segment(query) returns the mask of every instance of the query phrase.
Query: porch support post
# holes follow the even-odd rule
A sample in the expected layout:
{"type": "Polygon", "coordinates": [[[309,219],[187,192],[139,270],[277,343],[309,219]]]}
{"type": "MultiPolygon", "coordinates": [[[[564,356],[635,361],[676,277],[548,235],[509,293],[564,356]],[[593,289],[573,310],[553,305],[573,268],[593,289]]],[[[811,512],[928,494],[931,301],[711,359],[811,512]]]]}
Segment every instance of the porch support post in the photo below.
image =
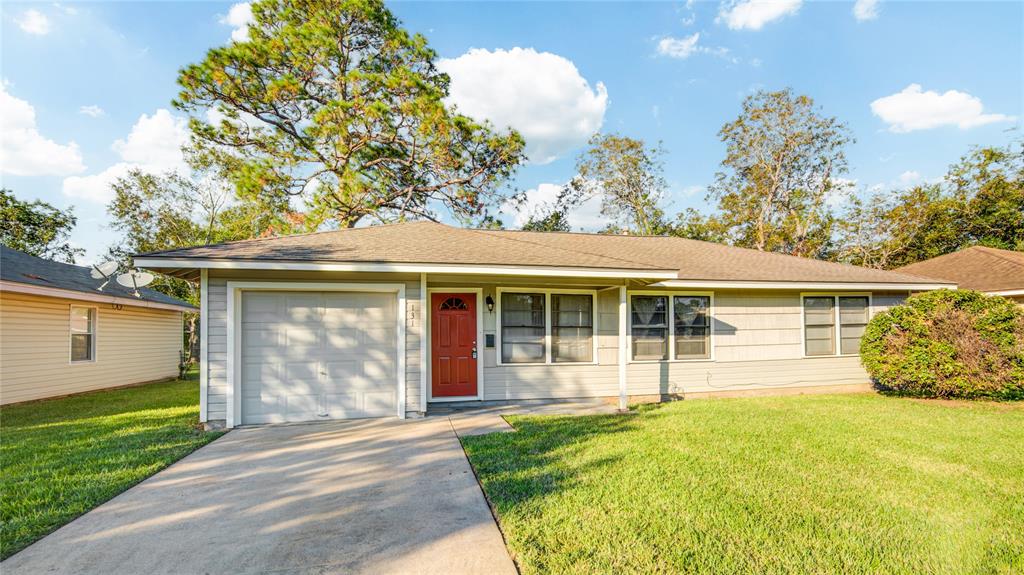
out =
{"type": "Polygon", "coordinates": [[[208,338],[209,330],[208,325],[209,309],[208,286],[208,270],[204,268],[200,270],[200,307],[199,330],[200,345],[199,358],[200,392],[200,402],[199,419],[200,423],[206,423],[208,419],[208,338]]]}
{"type": "Polygon", "coordinates": [[[427,277],[426,273],[420,273],[420,317],[418,323],[420,327],[420,411],[425,414],[428,408],[428,396],[427,389],[429,365],[428,354],[428,346],[429,334],[428,330],[429,304],[427,290],[427,277]]]}
{"type": "Polygon", "coordinates": [[[623,412],[627,410],[627,375],[628,341],[627,333],[628,325],[628,312],[627,289],[626,285],[619,286],[619,304],[618,317],[619,321],[618,332],[618,341],[619,345],[618,350],[618,382],[619,386],[618,409],[623,412]]]}

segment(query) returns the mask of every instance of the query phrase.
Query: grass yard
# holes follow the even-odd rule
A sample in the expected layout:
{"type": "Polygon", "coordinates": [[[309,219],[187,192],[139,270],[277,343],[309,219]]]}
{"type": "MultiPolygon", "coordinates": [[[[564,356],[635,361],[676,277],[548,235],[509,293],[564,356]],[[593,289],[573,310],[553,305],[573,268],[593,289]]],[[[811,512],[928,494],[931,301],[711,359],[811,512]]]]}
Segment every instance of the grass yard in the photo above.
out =
{"type": "Polygon", "coordinates": [[[6,558],[50,532],[109,499],[220,435],[197,430],[199,393],[197,380],[168,382],[9,406],[0,408],[0,557],[6,558]]]}
{"type": "Polygon", "coordinates": [[[1024,405],[922,401],[862,394],[689,401],[642,407],[638,415],[613,416],[508,418],[519,432],[464,438],[464,446],[497,513],[510,550],[524,573],[1024,573],[1024,405]]]}

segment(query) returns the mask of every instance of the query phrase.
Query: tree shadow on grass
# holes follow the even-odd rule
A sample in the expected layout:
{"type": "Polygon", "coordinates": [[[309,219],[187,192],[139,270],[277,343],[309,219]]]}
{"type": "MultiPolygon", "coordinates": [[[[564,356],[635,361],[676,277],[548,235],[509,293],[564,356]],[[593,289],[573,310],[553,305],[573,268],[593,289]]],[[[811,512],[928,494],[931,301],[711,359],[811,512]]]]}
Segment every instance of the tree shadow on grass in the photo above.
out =
{"type": "Polygon", "coordinates": [[[462,438],[464,447],[488,498],[500,515],[528,502],[569,489],[578,484],[581,473],[593,473],[595,469],[615,465],[621,458],[613,456],[582,457],[594,441],[636,429],[639,414],[626,414],[579,416],[514,416],[507,419],[518,430],[514,433],[497,433],[462,438]]]}

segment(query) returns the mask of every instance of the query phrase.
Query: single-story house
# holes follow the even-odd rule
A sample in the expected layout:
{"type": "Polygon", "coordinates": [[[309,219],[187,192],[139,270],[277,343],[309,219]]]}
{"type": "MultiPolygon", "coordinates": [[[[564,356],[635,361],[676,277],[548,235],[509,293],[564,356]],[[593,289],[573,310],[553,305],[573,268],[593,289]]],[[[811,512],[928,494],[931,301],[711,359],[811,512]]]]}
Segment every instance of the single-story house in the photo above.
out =
{"type": "Polygon", "coordinates": [[[899,268],[897,272],[923,276],[933,278],[941,278],[958,284],[959,288],[979,291],[992,295],[998,295],[1006,297],[1024,306],[1024,252],[1013,251],[980,246],[974,246],[956,252],[940,256],[899,268]]]}
{"type": "Polygon", "coordinates": [[[183,301],[146,288],[139,289],[139,298],[131,290],[111,281],[100,291],[103,280],[92,279],[90,268],[41,259],[5,246],[0,246],[0,403],[7,404],[171,378],[178,374],[179,353],[183,345],[182,312],[194,312],[196,308],[183,301]]]}
{"type": "Polygon", "coordinates": [[[413,222],[171,250],[135,256],[137,266],[202,283],[201,420],[228,425],[394,415],[401,417],[425,413],[432,402],[614,397],[623,406],[632,397],[695,396],[735,392],[847,390],[868,388],[870,381],[857,356],[860,335],[872,314],[902,301],[909,292],[954,287],[954,283],[678,238],[463,229],[432,222],[413,222]]]}

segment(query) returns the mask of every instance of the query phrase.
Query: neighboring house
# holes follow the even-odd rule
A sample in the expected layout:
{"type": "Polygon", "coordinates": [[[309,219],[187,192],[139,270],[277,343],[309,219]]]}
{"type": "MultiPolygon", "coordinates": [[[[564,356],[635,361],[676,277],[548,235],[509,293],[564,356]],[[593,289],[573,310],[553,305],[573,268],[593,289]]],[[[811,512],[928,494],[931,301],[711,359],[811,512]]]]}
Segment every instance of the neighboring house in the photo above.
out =
{"type": "Polygon", "coordinates": [[[979,291],[994,295],[1004,296],[1024,305],[1024,252],[1005,250],[981,246],[976,246],[902,267],[895,271],[932,278],[940,278],[956,283],[959,288],[979,291]]]}
{"type": "Polygon", "coordinates": [[[135,265],[202,283],[201,419],[228,425],[425,413],[431,402],[592,397],[616,397],[623,407],[629,397],[695,396],[737,392],[867,389],[870,381],[857,356],[860,335],[871,314],[902,301],[909,292],[956,286],[915,276],[768,253],[679,238],[460,229],[427,221],[229,243],[137,255],[135,265]]]}
{"type": "Polygon", "coordinates": [[[91,268],[45,260],[0,245],[0,403],[6,404],[176,377],[183,336],[182,312],[197,310],[185,302],[145,288],[139,290],[140,298],[112,280],[101,292],[97,289],[103,282],[90,277],[91,268]]]}

